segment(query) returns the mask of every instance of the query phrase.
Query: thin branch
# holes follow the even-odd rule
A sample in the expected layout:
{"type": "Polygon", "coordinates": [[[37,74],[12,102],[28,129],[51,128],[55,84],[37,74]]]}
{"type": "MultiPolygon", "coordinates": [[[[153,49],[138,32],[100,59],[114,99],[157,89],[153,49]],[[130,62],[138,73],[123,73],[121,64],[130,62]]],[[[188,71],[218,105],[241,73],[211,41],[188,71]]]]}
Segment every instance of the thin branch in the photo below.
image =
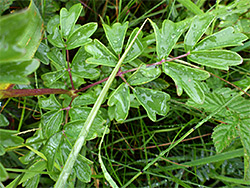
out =
{"type": "Polygon", "coordinates": [[[71,85],[72,89],[75,90],[75,88],[73,82],[71,70],[69,60],[69,50],[66,49],[67,62],[68,68],[67,70],[69,74],[71,85]]]}

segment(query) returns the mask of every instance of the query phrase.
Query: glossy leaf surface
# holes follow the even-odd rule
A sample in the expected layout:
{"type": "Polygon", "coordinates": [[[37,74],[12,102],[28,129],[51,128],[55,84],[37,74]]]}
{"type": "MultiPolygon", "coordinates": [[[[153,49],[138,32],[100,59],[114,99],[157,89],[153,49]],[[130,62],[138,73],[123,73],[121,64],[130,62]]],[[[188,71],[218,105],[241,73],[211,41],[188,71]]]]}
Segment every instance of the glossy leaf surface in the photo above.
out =
{"type": "Polygon", "coordinates": [[[38,47],[41,40],[42,34],[42,20],[40,16],[39,12],[32,0],[29,7],[25,10],[15,13],[3,16],[0,19],[0,34],[1,38],[0,43],[0,62],[24,61],[30,60],[33,56],[38,47]]]}
{"type": "Polygon", "coordinates": [[[147,112],[148,117],[153,121],[156,121],[156,114],[158,114],[164,116],[168,113],[169,109],[169,106],[167,102],[168,101],[170,100],[170,96],[166,93],[161,91],[158,91],[146,88],[136,87],[133,91],[135,96],[139,102],[144,108],[147,112]]]}
{"type": "MultiPolygon", "coordinates": [[[[78,120],[74,121],[74,120],[68,123],[64,126],[64,132],[66,136],[70,139],[72,143],[74,143],[78,136],[85,122],[85,120],[78,120]]],[[[89,131],[89,133],[86,139],[89,140],[95,139],[97,137],[101,137],[103,133],[105,128],[103,125],[106,122],[100,117],[102,116],[97,117],[94,121],[94,122],[91,127],[89,131]]],[[[77,110],[72,110],[71,113],[75,111],[77,110]]],[[[78,111],[76,112],[79,112],[79,108],[78,111]]],[[[72,117],[72,114],[71,115],[72,117]]]]}
{"type": "Polygon", "coordinates": [[[198,82],[199,81],[207,79],[210,75],[205,71],[188,67],[184,65],[179,64],[170,62],[163,64],[163,71],[174,80],[175,83],[177,88],[177,93],[179,96],[183,94],[183,88],[187,94],[196,102],[200,104],[201,103],[203,103],[205,98],[204,93],[198,82]]]}
{"type": "Polygon", "coordinates": [[[214,16],[211,14],[210,14],[206,13],[208,14],[199,15],[195,16],[192,21],[191,25],[185,37],[184,44],[185,50],[188,51],[192,50],[195,45],[205,32],[214,19],[214,16]]]}
{"type": "Polygon", "coordinates": [[[91,181],[91,170],[90,166],[86,160],[84,160],[84,158],[80,156],[79,155],[75,163],[73,168],[74,168],[77,178],[81,181],[86,183],[91,181]]]}
{"type": "Polygon", "coordinates": [[[59,110],[61,107],[60,103],[59,103],[55,97],[55,95],[51,95],[47,98],[44,98],[40,97],[38,101],[39,107],[47,110],[59,110]]]}
{"type": "Polygon", "coordinates": [[[14,135],[19,132],[11,130],[0,129],[0,142],[4,147],[17,146],[22,144],[24,140],[21,137],[14,135]]]}
{"type": "Polygon", "coordinates": [[[92,43],[88,44],[85,46],[85,50],[89,53],[93,55],[93,57],[87,59],[86,62],[91,64],[102,65],[113,67],[116,65],[117,61],[118,61],[116,56],[105,47],[99,40],[95,39],[92,43]]]}
{"type": "Polygon", "coordinates": [[[109,114],[114,115],[114,117],[117,122],[121,122],[125,120],[127,118],[130,106],[130,105],[129,86],[127,84],[123,83],[111,94],[108,101],[109,109],[109,114]],[[112,108],[110,112],[110,107],[114,108],[113,109],[112,108]]]}
{"type": "Polygon", "coordinates": [[[98,96],[99,95],[95,95],[97,94],[93,92],[86,92],[76,97],[72,103],[73,108],[74,107],[83,106],[87,105],[94,104],[98,96]]]}
{"type": "Polygon", "coordinates": [[[38,58],[43,64],[48,65],[49,63],[49,57],[48,59],[47,54],[50,50],[49,46],[43,43],[40,43],[40,44],[37,51],[36,50],[35,57],[38,58]]]}
{"type": "Polygon", "coordinates": [[[151,21],[151,23],[154,29],[156,40],[156,51],[159,59],[166,59],[170,53],[181,35],[185,30],[189,21],[185,20],[180,22],[174,23],[172,21],[168,20],[164,20],[162,26],[162,27],[160,30],[158,27],[155,23],[151,21]]]}
{"type": "Polygon", "coordinates": [[[158,78],[154,80],[149,82],[150,83],[143,84],[143,87],[149,88],[157,90],[160,90],[168,88],[170,85],[168,82],[161,78],[158,78]]]}
{"type": "Polygon", "coordinates": [[[99,70],[95,68],[98,65],[89,64],[85,62],[88,57],[90,57],[90,55],[86,52],[84,47],[81,47],[78,51],[76,55],[74,57],[72,63],[72,72],[73,72],[78,75],[84,78],[93,79],[97,78],[100,74],[99,70]]]}
{"type": "Polygon", "coordinates": [[[209,66],[210,67],[224,70],[228,70],[229,68],[229,66],[233,66],[241,64],[243,61],[242,57],[235,52],[227,50],[215,50],[211,51],[206,50],[202,51],[193,51],[188,57],[188,59],[192,61],[201,65],[209,66]]]}
{"type": "Polygon", "coordinates": [[[115,52],[117,54],[121,54],[123,47],[123,45],[127,29],[128,29],[128,22],[123,23],[125,24],[117,23],[113,24],[110,28],[110,26],[106,24],[103,24],[103,27],[107,38],[111,46],[115,52]]]}
{"type": "Polygon", "coordinates": [[[61,125],[63,121],[63,111],[49,111],[42,116],[41,120],[43,135],[47,138],[48,138],[59,131],[61,127],[61,125]]]}
{"type": "Polygon", "coordinates": [[[60,22],[60,18],[59,15],[56,15],[51,18],[50,19],[47,24],[47,31],[50,35],[51,34],[53,33],[55,28],[59,26],[60,22]]]}
{"type": "Polygon", "coordinates": [[[30,83],[28,78],[25,77],[30,74],[36,70],[39,66],[40,64],[38,60],[34,59],[32,60],[20,62],[4,63],[0,63],[0,83],[4,83],[21,84],[28,84],[30,83]]]}
{"type": "Polygon", "coordinates": [[[52,48],[54,49],[50,49],[52,50],[47,54],[49,59],[53,62],[51,62],[52,64],[53,65],[54,65],[57,70],[62,70],[60,69],[66,68],[66,60],[62,53],[56,48],[52,48]]]}
{"type": "Polygon", "coordinates": [[[55,134],[50,137],[46,143],[43,149],[42,150],[42,151],[46,157],[47,159],[47,166],[49,171],[51,171],[53,169],[55,160],[56,158],[56,153],[58,149],[59,145],[61,141],[62,135],[63,135],[62,132],[59,132],[55,134]]]}
{"type": "Polygon", "coordinates": [[[63,37],[65,37],[67,39],[73,29],[76,22],[78,18],[79,17],[82,10],[82,7],[80,3],[73,5],[68,11],[66,8],[62,8],[60,11],[60,25],[63,37]]]}
{"type": "Polygon", "coordinates": [[[62,38],[61,34],[59,30],[59,29],[58,25],[57,28],[56,26],[52,34],[47,36],[48,41],[54,46],[58,47],[59,48],[65,48],[65,44],[62,38]]]}
{"type": "Polygon", "coordinates": [[[236,46],[243,45],[243,43],[241,43],[249,38],[245,35],[241,33],[236,33],[233,28],[234,27],[228,27],[214,34],[207,37],[200,42],[196,45],[194,50],[196,51],[201,50],[207,50],[211,49],[227,47],[232,46],[236,46]]]}
{"type": "Polygon", "coordinates": [[[47,73],[42,75],[41,77],[44,82],[45,85],[49,87],[50,86],[52,85],[58,80],[65,75],[66,71],[64,70],[59,70],[61,71],[49,72],[47,73]]]}
{"type": "MultiPolygon", "coordinates": [[[[127,56],[125,57],[124,62],[128,62],[132,61],[137,58],[140,54],[142,54],[146,47],[147,47],[147,43],[142,39],[143,35],[143,34],[144,33],[140,32],[134,43],[131,48],[128,52],[127,56]]],[[[136,35],[139,29],[140,28],[135,28],[131,34],[127,43],[126,48],[127,49],[129,45],[136,35]]]]}
{"type": "Polygon", "coordinates": [[[153,80],[154,80],[159,77],[161,73],[161,68],[160,70],[159,66],[151,66],[141,65],[138,70],[129,77],[128,82],[131,85],[139,85],[147,83],[153,80]]]}
{"type": "Polygon", "coordinates": [[[66,45],[68,50],[76,48],[80,46],[82,46],[92,41],[92,39],[88,38],[96,31],[97,27],[97,24],[95,23],[89,23],[82,26],[77,29],[70,35],[68,41],[67,39],[66,45]]]}

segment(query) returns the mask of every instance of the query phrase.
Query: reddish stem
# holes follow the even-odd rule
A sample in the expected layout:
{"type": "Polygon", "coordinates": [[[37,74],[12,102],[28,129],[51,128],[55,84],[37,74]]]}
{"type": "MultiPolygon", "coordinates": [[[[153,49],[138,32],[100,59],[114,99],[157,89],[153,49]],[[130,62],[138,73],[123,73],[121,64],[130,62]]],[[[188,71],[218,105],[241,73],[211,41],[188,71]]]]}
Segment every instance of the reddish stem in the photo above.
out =
{"type": "Polygon", "coordinates": [[[69,50],[66,50],[67,62],[68,67],[67,71],[68,71],[70,79],[72,89],[75,90],[75,88],[73,82],[71,70],[69,62],[69,50]]]}

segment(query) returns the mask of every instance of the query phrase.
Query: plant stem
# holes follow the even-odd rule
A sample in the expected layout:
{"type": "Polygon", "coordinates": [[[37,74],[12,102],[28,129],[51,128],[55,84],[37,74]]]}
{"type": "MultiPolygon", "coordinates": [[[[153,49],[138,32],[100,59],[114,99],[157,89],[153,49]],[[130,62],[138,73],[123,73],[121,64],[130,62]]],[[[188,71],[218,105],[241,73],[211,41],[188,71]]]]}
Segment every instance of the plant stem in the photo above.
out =
{"type": "Polygon", "coordinates": [[[69,60],[69,50],[66,49],[66,53],[67,61],[68,69],[67,70],[69,74],[71,85],[72,89],[75,90],[75,88],[73,82],[71,70],[69,60]]]}

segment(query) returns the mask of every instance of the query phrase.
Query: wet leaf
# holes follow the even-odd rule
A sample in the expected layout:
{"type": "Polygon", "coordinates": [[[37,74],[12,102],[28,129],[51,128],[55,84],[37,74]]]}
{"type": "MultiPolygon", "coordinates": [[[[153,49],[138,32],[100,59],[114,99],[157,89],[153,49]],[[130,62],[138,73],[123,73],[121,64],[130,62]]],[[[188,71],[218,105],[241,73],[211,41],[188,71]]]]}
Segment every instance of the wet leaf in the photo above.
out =
{"type": "Polygon", "coordinates": [[[1,143],[3,147],[8,147],[21,145],[24,141],[21,137],[14,135],[19,132],[11,130],[0,129],[0,143],[1,143]]]}
{"type": "Polygon", "coordinates": [[[211,51],[207,50],[203,50],[201,51],[192,51],[188,58],[190,60],[201,65],[204,65],[210,67],[224,70],[228,70],[229,68],[229,66],[233,66],[241,64],[243,61],[242,57],[238,54],[235,52],[227,50],[213,50],[211,51]]]}
{"type": "Polygon", "coordinates": [[[195,45],[205,32],[214,19],[215,18],[214,15],[207,13],[206,14],[198,15],[193,18],[191,25],[185,37],[184,44],[185,50],[188,51],[192,50],[195,45]]]}
{"type": "Polygon", "coordinates": [[[60,11],[60,25],[63,37],[65,37],[67,39],[70,34],[71,33],[78,18],[79,17],[82,10],[82,7],[80,3],[73,5],[68,11],[66,8],[62,8],[60,11]]]}
{"type": "Polygon", "coordinates": [[[198,81],[204,80],[208,78],[210,76],[208,72],[201,70],[193,68],[188,67],[184,65],[179,64],[170,62],[163,64],[163,71],[174,80],[175,83],[177,88],[177,93],[179,96],[183,94],[183,88],[187,94],[196,102],[200,104],[204,102],[205,96],[203,91],[198,81]]]}
{"type": "Polygon", "coordinates": [[[44,82],[45,85],[49,87],[50,86],[52,85],[58,80],[65,75],[66,71],[64,70],[60,70],[58,71],[53,72],[49,72],[47,73],[42,75],[41,77],[44,82]]]}
{"type": "MultiPolygon", "coordinates": [[[[132,61],[137,58],[140,54],[142,54],[146,47],[147,47],[147,43],[142,39],[143,35],[143,34],[144,33],[140,32],[134,43],[128,53],[124,60],[125,63],[128,62],[132,61]]],[[[139,30],[139,28],[135,28],[131,34],[129,38],[127,43],[126,48],[127,49],[131,42],[134,38],[139,30]]]]}
{"type": "Polygon", "coordinates": [[[90,64],[103,65],[112,67],[116,67],[115,66],[118,60],[116,56],[105,47],[99,40],[95,39],[94,41],[89,44],[88,43],[85,47],[85,50],[89,53],[93,55],[93,57],[87,59],[86,62],[90,64]]]}
{"type": "Polygon", "coordinates": [[[227,47],[232,46],[236,46],[243,45],[243,43],[242,42],[248,39],[248,37],[241,33],[235,33],[233,27],[228,27],[207,37],[200,42],[196,45],[194,50],[196,51],[203,50],[207,50],[211,49],[227,47]]]}
{"type": "Polygon", "coordinates": [[[127,84],[123,83],[110,95],[107,105],[108,104],[110,109],[110,107],[114,108],[109,110],[109,114],[113,115],[115,120],[118,122],[122,122],[127,118],[130,106],[130,105],[129,86],[127,84]]]}
{"type": "Polygon", "coordinates": [[[23,187],[28,188],[37,188],[40,180],[40,175],[35,175],[35,176],[29,179],[22,184],[23,187]]]}
{"type": "Polygon", "coordinates": [[[65,48],[65,44],[62,38],[61,34],[59,30],[59,26],[55,27],[53,32],[52,34],[47,36],[48,41],[54,46],[60,48],[65,48]]]}
{"type": "Polygon", "coordinates": [[[73,168],[74,168],[77,178],[81,181],[86,183],[91,181],[91,174],[92,174],[90,166],[88,161],[87,161],[82,157],[78,155],[78,156],[73,168]]]}
{"type": "Polygon", "coordinates": [[[56,15],[54,16],[48,21],[47,26],[47,32],[50,34],[52,34],[54,31],[56,27],[57,29],[60,23],[60,19],[59,15],[56,15]]]}
{"type": "Polygon", "coordinates": [[[51,94],[48,98],[44,98],[40,97],[38,101],[39,107],[47,110],[59,110],[61,108],[61,104],[59,103],[55,97],[55,95],[51,94]]]}
{"type": "Polygon", "coordinates": [[[169,109],[169,106],[167,102],[168,101],[170,100],[170,96],[166,93],[161,91],[158,91],[146,88],[136,87],[133,91],[135,96],[139,102],[144,108],[146,111],[148,116],[152,121],[156,121],[156,114],[158,114],[164,116],[168,113],[169,109]]]}
{"type": "Polygon", "coordinates": [[[161,75],[161,68],[160,70],[159,66],[148,66],[144,64],[145,65],[141,65],[138,70],[131,75],[128,80],[128,83],[131,85],[139,85],[144,84],[156,79],[157,78],[161,75]]]}
{"type": "Polygon", "coordinates": [[[64,55],[63,57],[63,54],[56,48],[52,48],[54,49],[50,49],[52,50],[47,54],[49,59],[53,62],[50,63],[55,66],[57,70],[61,70],[66,68],[66,60],[64,55]]]}
{"type": "Polygon", "coordinates": [[[162,27],[160,30],[158,27],[155,23],[151,21],[151,23],[154,29],[156,40],[156,48],[157,54],[159,59],[166,59],[170,53],[181,35],[185,30],[189,22],[190,21],[185,20],[180,22],[174,23],[172,21],[168,20],[164,20],[162,26],[162,27]]]}
{"type": "Polygon", "coordinates": [[[76,48],[80,46],[82,46],[92,41],[92,39],[88,38],[96,31],[97,27],[97,24],[95,23],[89,23],[80,27],[76,30],[70,35],[68,41],[67,39],[66,45],[68,50],[76,48]]]}
{"type": "Polygon", "coordinates": [[[87,105],[94,104],[98,96],[93,92],[87,92],[86,94],[86,92],[76,97],[72,103],[72,107],[76,107],[83,106],[87,105]]]}
{"type": "Polygon", "coordinates": [[[8,126],[9,124],[9,122],[6,117],[2,114],[0,114],[0,127],[8,126]]]}
{"type": "Polygon", "coordinates": [[[35,57],[38,58],[43,64],[48,65],[49,63],[49,57],[48,59],[47,54],[50,50],[49,46],[43,43],[40,43],[40,44],[37,51],[36,50],[35,57]]]}
{"type": "Polygon", "coordinates": [[[74,57],[72,63],[72,72],[73,72],[78,75],[84,78],[90,79],[94,79],[98,77],[99,77],[100,73],[98,69],[94,68],[95,67],[98,65],[88,64],[85,62],[88,57],[90,57],[90,55],[86,52],[84,47],[81,47],[78,51],[76,55],[74,57]]]}
{"type": "Polygon", "coordinates": [[[36,70],[39,66],[40,64],[38,60],[34,59],[32,60],[20,62],[4,63],[0,63],[0,71],[1,69],[0,76],[0,83],[22,84],[28,84],[30,83],[28,78],[25,77],[30,74],[36,70]]]}
{"type": "Polygon", "coordinates": [[[123,45],[125,37],[126,32],[128,28],[128,22],[123,23],[125,24],[117,23],[113,24],[111,27],[106,24],[103,24],[103,29],[104,27],[105,34],[111,46],[115,52],[117,54],[121,54],[123,47],[123,45]]]}
{"type": "Polygon", "coordinates": [[[61,127],[61,125],[63,121],[63,115],[64,117],[63,111],[59,110],[60,111],[50,111],[44,114],[43,115],[41,119],[42,129],[43,135],[47,138],[48,138],[59,131],[61,127]]]}
{"type": "Polygon", "coordinates": [[[43,148],[42,151],[43,152],[47,159],[47,165],[48,171],[52,171],[52,169],[53,169],[56,157],[56,155],[59,145],[60,144],[63,133],[61,132],[59,132],[55,134],[50,137],[43,148]]]}
{"type": "Polygon", "coordinates": [[[168,88],[170,85],[168,82],[161,78],[158,78],[145,84],[143,84],[143,87],[149,88],[157,90],[162,90],[168,88]]]}

